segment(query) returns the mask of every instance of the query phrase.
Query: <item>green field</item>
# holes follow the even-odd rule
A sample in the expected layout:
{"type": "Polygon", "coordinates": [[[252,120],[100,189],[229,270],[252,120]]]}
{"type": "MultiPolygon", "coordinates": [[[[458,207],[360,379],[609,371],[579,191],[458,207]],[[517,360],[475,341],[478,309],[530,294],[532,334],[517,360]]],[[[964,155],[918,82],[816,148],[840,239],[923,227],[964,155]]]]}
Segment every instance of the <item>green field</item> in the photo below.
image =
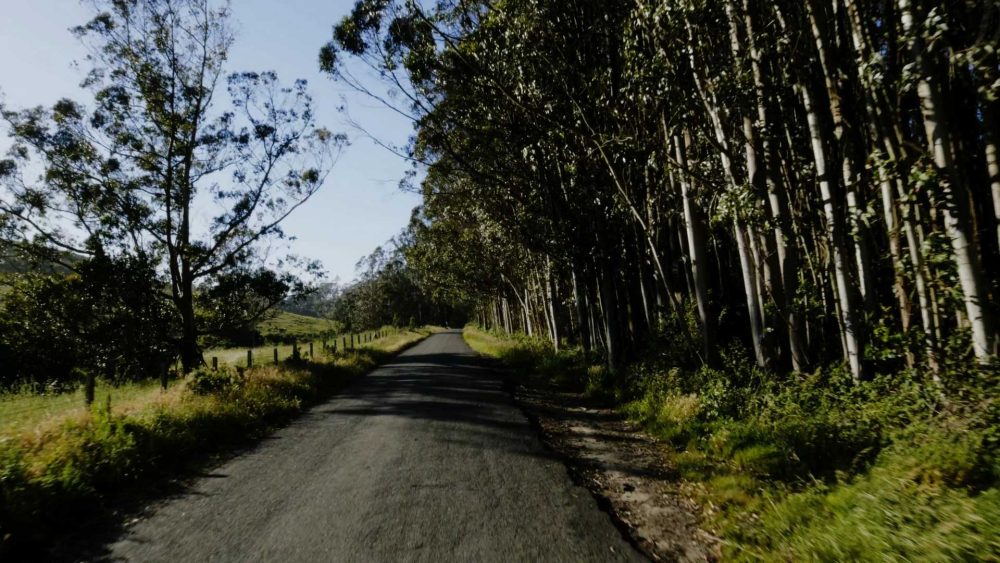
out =
{"type": "Polygon", "coordinates": [[[279,310],[276,315],[257,324],[257,328],[266,339],[303,338],[314,338],[320,335],[328,333],[339,332],[340,324],[331,320],[297,314],[279,310]]]}
{"type": "MultiPolygon", "coordinates": [[[[251,350],[254,365],[261,365],[274,363],[276,349],[279,362],[293,356],[293,344],[268,344],[263,346],[247,347],[237,347],[215,348],[204,350],[203,355],[206,364],[211,365],[213,358],[217,358],[219,363],[237,366],[247,366],[247,352],[251,350]]],[[[313,352],[316,358],[321,358],[325,355],[323,347],[324,342],[332,348],[336,344],[336,350],[343,350],[346,342],[348,349],[352,342],[350,334],[330,334],[324,338],[315,337],[317,333],[304,331],[297,334],[300,356],[309,358],[309,344],[313,344],[313,352]]],[[[360,348],[373,345],[369,338],[374,339],[375,330],[355,334],[353,343],[355,348],[360,348]]],[[[284,313],[298,318],[292,320],[304,326],[306,322],[324,320],[284,313]]],[[[380,332],[384,336],[393,335],[400,330],[385,326],[380,332]]],[[[283,319],[286,323],[289,319],[283,319]]],[[[283,334],[292,334],[288,332],[283,334]]]]}
{"type": "MultiPolygon", "coordinates": [[[[21,434],[40,431],[47,428],[50,421],[67,419],[87,414],[88,410],[84,405],[84,390],[80,388],[73,392],[53,394],[13,393],[0,393],[0,442],[21,434]]],[[[151,381],[115,386],[100,381],[95,390],[96,402],[103,404],[110,400],[111,404],[117,407],[160,394],[160,381],[151,381]]],[[[171,387],[178,383],[173,381],[171,387]]]]}

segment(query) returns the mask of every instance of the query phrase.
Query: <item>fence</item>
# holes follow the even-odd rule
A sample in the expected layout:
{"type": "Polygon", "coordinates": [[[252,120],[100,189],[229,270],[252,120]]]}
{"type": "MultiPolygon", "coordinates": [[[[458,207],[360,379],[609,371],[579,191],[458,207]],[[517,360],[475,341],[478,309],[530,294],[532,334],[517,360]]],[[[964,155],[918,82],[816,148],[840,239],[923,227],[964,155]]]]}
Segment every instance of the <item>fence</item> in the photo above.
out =
{"type": "Polygon", "coordinates": [[[392,327],[384,327],[378,330],[355,333],[347,333],[324,339],[309,339],[290,344],[270,345],[246,348],[233,348],[205,351],[204,356],[207,365],[215,369],[221,364],[237,367],[251,367],[272,364],[298,357],[305,360],[311,360],[317,358],[328,358],[338,353],[359,348],[364,348],[385,337],[400,333],[403,329],[392,327]]]}

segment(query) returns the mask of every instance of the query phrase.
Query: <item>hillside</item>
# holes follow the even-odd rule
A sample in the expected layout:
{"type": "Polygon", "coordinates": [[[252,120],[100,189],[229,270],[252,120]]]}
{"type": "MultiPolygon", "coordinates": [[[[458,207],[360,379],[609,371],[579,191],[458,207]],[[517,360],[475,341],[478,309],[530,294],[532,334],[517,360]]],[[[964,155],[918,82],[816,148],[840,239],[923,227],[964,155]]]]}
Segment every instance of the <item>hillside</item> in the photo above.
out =
{"type": "Polygon", "coordinates": [[[282,311],[278,311],[274,317],[260,322],[257,327],[262,336],[269,339],[299,337],[305,338],[326,333],[334,333],[340,331],[339,323],[331,320],[282,311]]]}

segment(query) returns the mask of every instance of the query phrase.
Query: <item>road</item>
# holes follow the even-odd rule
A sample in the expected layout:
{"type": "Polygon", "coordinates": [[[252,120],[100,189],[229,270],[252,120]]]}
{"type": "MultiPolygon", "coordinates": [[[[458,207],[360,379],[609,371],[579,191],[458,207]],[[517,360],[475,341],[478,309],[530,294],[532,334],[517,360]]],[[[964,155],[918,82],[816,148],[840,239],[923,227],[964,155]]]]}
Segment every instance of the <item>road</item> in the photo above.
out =
{"type": "Polygon", "coordinates": [[[586,489],[573,484],[564,466],[546,450],[496,374],[464,342],[459,330],[430,337],[309,412],[253,449],[200,477],[185,494],[164,502],[107,548],[111,559],[142,561],[580,561],[641,560],[586,489]]]}

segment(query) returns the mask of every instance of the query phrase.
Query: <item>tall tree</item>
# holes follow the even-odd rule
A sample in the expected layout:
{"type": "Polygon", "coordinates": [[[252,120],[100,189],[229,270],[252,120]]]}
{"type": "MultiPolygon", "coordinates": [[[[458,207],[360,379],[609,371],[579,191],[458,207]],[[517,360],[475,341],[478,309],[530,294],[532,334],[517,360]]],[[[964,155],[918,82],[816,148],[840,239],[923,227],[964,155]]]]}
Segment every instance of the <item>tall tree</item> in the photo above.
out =
{"type": "Polygon", "coordinates": [[[63,99],[50,110],[4,111],[15,145],[4,169],[4,184],[10,196],[2,205],[6,242],[28,253],[55,249],[88,255],[83,239],[95,241],[107,251],[130,252],[145,248],[163,256],[170,283],[170,297],[180,321],[179,351],[186,371],[201,363],[194,298],[200,287],[254,261],[258,241],[283,235],[279,224],[320,189],[342,137],[317,126],[304,80],[283,88],[273,72],[225,74],[225,63],[233,40],[228,3],[205,0],[96,0],[96,17],[73,31],[89,48],[92,69],[82,85],[94,92],[94,109],[88,113],[82,105],[63,99]],[[45,173],[36,180],[27,180],[32,155],[40,161],[45,173]],[[206,221],[199,218],[207,208],[219,210],[206,221]]]}

